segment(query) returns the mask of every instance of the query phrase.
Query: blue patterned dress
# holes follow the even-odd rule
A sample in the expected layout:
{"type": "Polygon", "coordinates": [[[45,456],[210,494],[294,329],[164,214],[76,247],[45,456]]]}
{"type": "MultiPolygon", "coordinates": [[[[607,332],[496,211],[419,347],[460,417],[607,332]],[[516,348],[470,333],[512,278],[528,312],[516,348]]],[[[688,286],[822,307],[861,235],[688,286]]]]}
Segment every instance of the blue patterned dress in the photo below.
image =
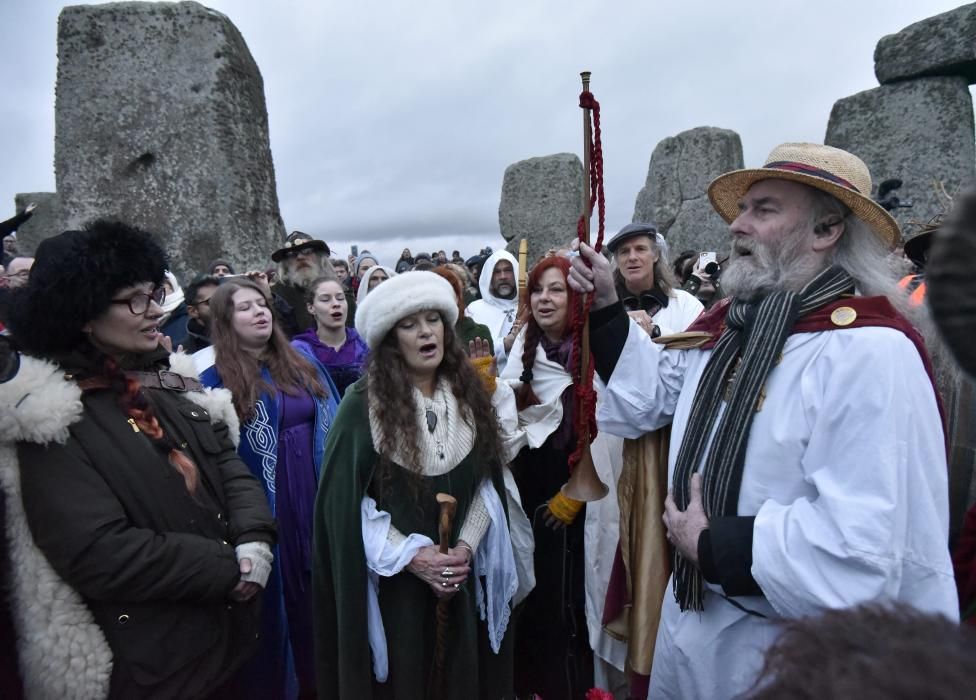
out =
{"type": "MultiPolygon", "coordinates": [[[[315,684],[312,650],[311,551],[312,516],[326,438],[336,413],[338,392],[327,372],[316,359],[303,353],[316,368],[330,396],[320,399],[305,391],[295,396],[278,391],[262,394],[257,402],[254,415],[241,425],[239,455],[262,484],[272,510],[279,524],[279,537],[273,570],[264,593],[261,646],[257,654],[242,670],[238,685],[243,698],[292,698],[314,694],[315,684]]],[[[213,365],[201,374],[201,382],[207,387],[223,387],[223,382],[213,365]]],[[[262,378],[269,386],[275,386],[266,367],[262,367],[262,378]]]]}

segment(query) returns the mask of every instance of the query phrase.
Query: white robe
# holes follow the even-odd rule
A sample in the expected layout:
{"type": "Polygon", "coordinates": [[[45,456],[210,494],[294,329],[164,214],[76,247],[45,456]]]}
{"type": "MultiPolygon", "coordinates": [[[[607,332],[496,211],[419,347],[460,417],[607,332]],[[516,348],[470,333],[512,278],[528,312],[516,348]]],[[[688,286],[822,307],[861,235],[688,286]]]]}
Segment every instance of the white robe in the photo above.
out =
{"type": "Polygon", "coordinates": [[[660,327],[662,335],[668,335],[673,333],[682,332],[700,315],[704,308],[701,302],[694,296],[680,289],[674,289],[669,297],[668,306],[661,308],[652,318],[653,322],[660,327]]]}
{"type": "Polygon", "coordinates": [[[497,368],[499,373],[504,369],[508,355],[505,350],[504,339],[511,330],[517,315],[519,266],[518,262],[511,254],[504,250],[500,250],[493,253],[484,263],[479,279],[480,299],[473,302],[466,307],[465,314],[480,324],[487,326],[492,336],[497,368]],[[511,299],[503,299],[493,296],[490,290],[492,274],[497,263],[505,259],[512,264],[517,294],[511,299]]]}
{"type": "MultiPolygon", "coordinates": [[[[755,517],[752,574],[766,596],[737,598],[741,604],[770,618],[751,617],[707,589],[704,612],[681,613],[672,595],[666,595],[656,644],[649,698],[728,698],[748,690],[760,668],[764,651],[776,639],[775,617],[793,618],[870,601],[899,601],[958,620],[957,599],[947,541],[948,526],[947,473],[944,439],[933,388],[914,345],[901,333],[889,328],[867,327],[790,335],[782,359],[767,379],[765,403],[753,420],[746,455],[737,515],[755,517]]],[[[599,429],[633,439],[673,421],[669,471],[670,481],[698,383],[711,351],[664,350],[631,325],[630,334],[597,410],[599,429]]]]}

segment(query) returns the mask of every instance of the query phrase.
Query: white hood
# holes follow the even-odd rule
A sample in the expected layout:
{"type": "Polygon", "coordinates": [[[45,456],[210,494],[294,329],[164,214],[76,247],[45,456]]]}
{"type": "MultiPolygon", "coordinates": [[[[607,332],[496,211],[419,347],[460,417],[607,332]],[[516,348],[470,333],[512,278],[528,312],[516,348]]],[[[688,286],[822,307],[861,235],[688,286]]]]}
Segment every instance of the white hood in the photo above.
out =
{"type": "Polygon", "coordinates": [[[497,250],[485,262],[482,268],[479,280],[479,287],[482,300],[489,305],[505,311],[515,308],[518,304],[519,282],[519,264],[515,257],[505,250],[497,250]],[[516,296],[512,299],[503,299],[493,296],[490,291],[492,275],[496,264],[503,259],[512,264],[516,285],[516,296]]]}

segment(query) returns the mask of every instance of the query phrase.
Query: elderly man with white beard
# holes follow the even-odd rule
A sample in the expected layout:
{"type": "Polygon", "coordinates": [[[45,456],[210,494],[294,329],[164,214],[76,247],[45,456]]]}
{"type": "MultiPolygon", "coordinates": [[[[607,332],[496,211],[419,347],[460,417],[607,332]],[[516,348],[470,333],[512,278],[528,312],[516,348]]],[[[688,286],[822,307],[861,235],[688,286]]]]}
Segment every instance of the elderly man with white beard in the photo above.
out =
{"type": "Polygon", "coordinates": [[[947,545],[948,517],[945,433],[926,349],[920,335],[902,313],[908,307],[887,264],[887,255],[900,239],[897,223],[871,199],[871,176],[863,162],[845,151],[815,144],[785,144],[774,149],[763,167],[726,173],[711,183],[708,196],[730,227],[733,255],[722,276],[729,297],[698,319],[680,341],[655,342],[627,316],[617,298],[607,260],[584,245],[573,265],[570,282],[580,292],[592,293],[591,345],[597,371],[606,385],[597,414],[598,429],[632,439],[672,423],[668,464],[669,492],[662,516],[673,551],[672,594],[665,595],[653,658],[649,698],[727,698],[749,690],[761,665],[763,652],[778,635],[777,619],[799,617],[871,601],[897,601],[958,620],[957,602],[947,545]]]}
{"type": "MultiPolygon", "coordinates": [[[[288,237],[282,247],[272,253],[272,261],[278,264],[277,281],[270,289],[274,296],[274,305],[282,327],[289,338],[309,328],[315,327],[314,319],[308,311],[305,299],[306,289],[317,279],[324,276],[336,278],[335,272],[329,259],[330,249],[324,241],[313,239],[309,234],[294,230],[288,237]]],[[[355,306],[350,298],[349,319],[354,317],[355,306]]]]}

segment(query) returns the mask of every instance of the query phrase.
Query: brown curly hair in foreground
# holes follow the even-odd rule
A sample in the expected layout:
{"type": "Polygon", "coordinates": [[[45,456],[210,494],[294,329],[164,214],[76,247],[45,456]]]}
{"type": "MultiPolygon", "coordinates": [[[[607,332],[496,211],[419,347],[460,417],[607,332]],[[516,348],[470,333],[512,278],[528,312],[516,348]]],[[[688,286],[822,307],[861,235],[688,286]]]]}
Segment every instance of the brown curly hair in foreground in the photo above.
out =
{"type": "MultiPolygon", "coordinates": [[[[398,345],[394,328],[387,334],[377,348],[371,351],[366,362],[367,392],[379,423],[382,443],[374,446],[381,457],[376,474],[381,493],[392,462],[384,456],[395,453],[397,446],[407,463],[406,469],[418,470],[419,452],[417,437],[416,409],[412,385],[409,380],[404,359],[398,345]]],[[[452,327],[442,317],[444,353],[438,372],[437,380],[445,379],[450,386],[463,419],[473,424],[475,432],[474,452],[485,457],[486,473],[480,476],[486,478],[503,465],[503,450],[500,439],[500,431],[490,399],[479,376],[462,348],[452,327]]],[[[419,479],[417,482],[418,492],[412,495],[419,497],[419,479]]]]}
{"type": "Polygon", "coordinates": [[[926,614],[906,605],[867,605],[849,609],[827,611],[822,615],[784,623],[782,635],[767,652],[763,669],[752,691],[745,696],[754,700],[824,700],[853,698],[857,700],[948,700],[973,696],[976,686],[976,633],[939,615],[926,614]]]}

